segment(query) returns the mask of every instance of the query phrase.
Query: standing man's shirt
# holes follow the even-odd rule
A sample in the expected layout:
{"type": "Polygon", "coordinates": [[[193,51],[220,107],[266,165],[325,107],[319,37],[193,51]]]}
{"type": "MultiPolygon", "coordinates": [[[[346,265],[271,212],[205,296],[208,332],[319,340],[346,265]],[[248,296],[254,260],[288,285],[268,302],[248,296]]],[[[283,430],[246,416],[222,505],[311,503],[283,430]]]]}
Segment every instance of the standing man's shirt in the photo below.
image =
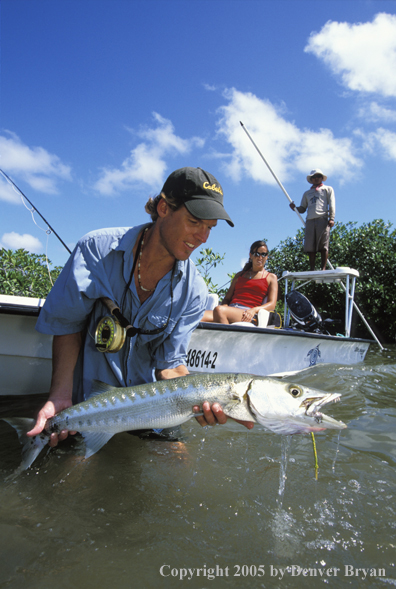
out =
{"type": "Polygon", "coordinates": [[[330,220],[334,221],[335,217],[335,197],[333,187],[322,184],[319,188],[313,187],[304,193],[298,211],[303,214],[307,209],[307,220],[326,216],[330,220]]]}
{"type": "Polygon", "coordinates": [[[300,206],[296,208],[300,213],[304,213],[308,208],[307,215],[307,221],[310,219],[316,219],[319,217],[327,217],[329,221],[334,221],[335,215],[335,199],[333,187],[323,185],[318,188],[313,186],[303,194],[300,206]]]}
{"type": "Polygon", "coordinates": [[[135,227],[103,229],[89,233],[80,240],[52,289],[40,314],[36,327],[38,331],[53,335],[64,335],[84,331],[85,339],[74,374],[73,403],[81,402],[89,396],[93,378],[114,386],[130,386],[154,381],[154,370],[172,368],[184,364],[191,335],[201,318],[206,307],[208,295],[205,283],[191,260],[176,261],[174,273],[170,272],[159,281],[153,294],[141,304],[137,293],[134,278],[126,290],[133,266],[133,248],[140,232],[149,224],[135,227]],[[100,301],[100,297],[108,297],[119,306],[122,313],[133,326],[149,330],[161,327],[169,320],[167,327],[161,333],[148,335],[138,334],[128,339],[118,353],[101,353],[96,349],[94,340],[96,327],[102,317],[109,314],[107,307],[100,301]],[[171,279],[173,291],[173,304],[171,298],[171,279]]]}

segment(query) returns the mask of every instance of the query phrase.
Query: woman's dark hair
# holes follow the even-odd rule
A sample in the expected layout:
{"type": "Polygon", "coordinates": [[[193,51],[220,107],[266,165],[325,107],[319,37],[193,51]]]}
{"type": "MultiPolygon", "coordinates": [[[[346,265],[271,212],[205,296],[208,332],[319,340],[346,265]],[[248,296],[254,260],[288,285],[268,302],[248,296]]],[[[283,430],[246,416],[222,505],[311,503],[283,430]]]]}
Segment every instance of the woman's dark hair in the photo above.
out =
{"type": "MultiPolygon", "coordinates": [[[[262,240],[254,241],[250,248],[250,254],[252,254],[256,252],[259,248],[264,246],[268,249],[266,242],[262,240]]],[[[242,270],[242,272],[244,272],[251,269],[252,267],[252,263],[250,259],[249,260],[245,265],[242,270]]]]}

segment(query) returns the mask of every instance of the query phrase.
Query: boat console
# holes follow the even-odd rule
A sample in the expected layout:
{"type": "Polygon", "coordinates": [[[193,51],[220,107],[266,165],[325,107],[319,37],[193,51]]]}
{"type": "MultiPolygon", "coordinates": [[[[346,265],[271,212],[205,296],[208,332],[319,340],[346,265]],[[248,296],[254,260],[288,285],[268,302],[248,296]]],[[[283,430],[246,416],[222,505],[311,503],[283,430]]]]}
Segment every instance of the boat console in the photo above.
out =
{"type": "Polygon", "coordinates": [[[355,286],[356,278],[360,276],[357,270],[346,267],[338,267],[334,269],[322,271],[284,272],[281,279],[285,279],[285,300],[284,323],[287,328],[290,324],[290,311],[287,299],[289,285],[289,281],[291,281],[290,291],[301,289],[305,285],[313,281],[317,283],[341,283],[345,291],[345,336],[350,337],[354,300],[355,286]]]}

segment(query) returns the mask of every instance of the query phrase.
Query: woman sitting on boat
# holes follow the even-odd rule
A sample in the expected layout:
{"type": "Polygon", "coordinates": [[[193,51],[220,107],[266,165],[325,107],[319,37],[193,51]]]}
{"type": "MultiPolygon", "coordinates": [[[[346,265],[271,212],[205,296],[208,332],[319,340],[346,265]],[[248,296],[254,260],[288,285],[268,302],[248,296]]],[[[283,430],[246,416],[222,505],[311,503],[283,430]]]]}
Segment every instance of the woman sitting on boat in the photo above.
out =
{"type": "Polygon", "coordinates": [[[268,255],[268,248],[264,241],[259,240],[254,242],[250,247],[249,260],[241,271],[236,274],[231,283],[230,287],[221,304],[212,311],[205,311],[202,321],[229,324],[237,322],[250,322],[257,325],[257,314],[262,308],[272,312],[276,306],[278,291],[277,276],[264,270],[268,255]]]}

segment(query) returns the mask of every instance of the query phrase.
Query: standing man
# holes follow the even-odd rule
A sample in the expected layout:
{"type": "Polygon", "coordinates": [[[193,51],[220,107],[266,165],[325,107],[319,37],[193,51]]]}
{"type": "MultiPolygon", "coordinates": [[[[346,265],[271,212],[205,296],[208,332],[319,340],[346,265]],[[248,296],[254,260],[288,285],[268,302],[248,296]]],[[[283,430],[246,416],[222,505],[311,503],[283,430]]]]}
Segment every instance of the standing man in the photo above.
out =
{"type": "Polygon", "coordinates": [[[321,253],[321,269],[325,271],[328,257],[330,233],[330,229],[334,226],[335,210],[335,197],[333,188],[322,183],[328,179],[320,169],[315,169],[307,176],[307,180],[312,186],[309,190],[304,193],[299,207],[295,206],[294,202],[289,205],[292,210],[297,209],[299,213],[303,213],[308,209],[305,228],[304,251],[308,253],[311,271],[315,270],[316,251],[321,253]]]}
{"type": "MultiPolygon", "coordinates": [[[[208,295],[206,285],[190,259],[191,254],[207,240],[218,219],[226,220],[230,226],[234,225],[223,206],[223,190],[215,177],[199,168],[186,167],[175,171],[167,179],[160,194],[147,202],[145,209],[150,214],[152,222],[130,228],[115,228],[93,231],[80,240],[53,287],[40,314],[36,327],[39,332],[53,335],[53,368],[49,399],[38,414],[36,425],[27,435],[38,435],[43,429],[47,419],[64,409],[90,397],[92,379],[96,379],[117,387],[125,387],[189,374],[185,360],[191,334],[204,314],[208,295]],[[110,313],[101,297],[109,299],[118,306],[122,314],[136,330],[115,353],[101,352],[94,338],[100,320],[110,313]]],[[[203,403],[204,415],[197,418],[201,425],[224,423],[227,419],[218,404],[203,403]]],[[[59,434],[52,434],[49,442],[52,447],[69,434],[64,431],[59,434]]]]}

